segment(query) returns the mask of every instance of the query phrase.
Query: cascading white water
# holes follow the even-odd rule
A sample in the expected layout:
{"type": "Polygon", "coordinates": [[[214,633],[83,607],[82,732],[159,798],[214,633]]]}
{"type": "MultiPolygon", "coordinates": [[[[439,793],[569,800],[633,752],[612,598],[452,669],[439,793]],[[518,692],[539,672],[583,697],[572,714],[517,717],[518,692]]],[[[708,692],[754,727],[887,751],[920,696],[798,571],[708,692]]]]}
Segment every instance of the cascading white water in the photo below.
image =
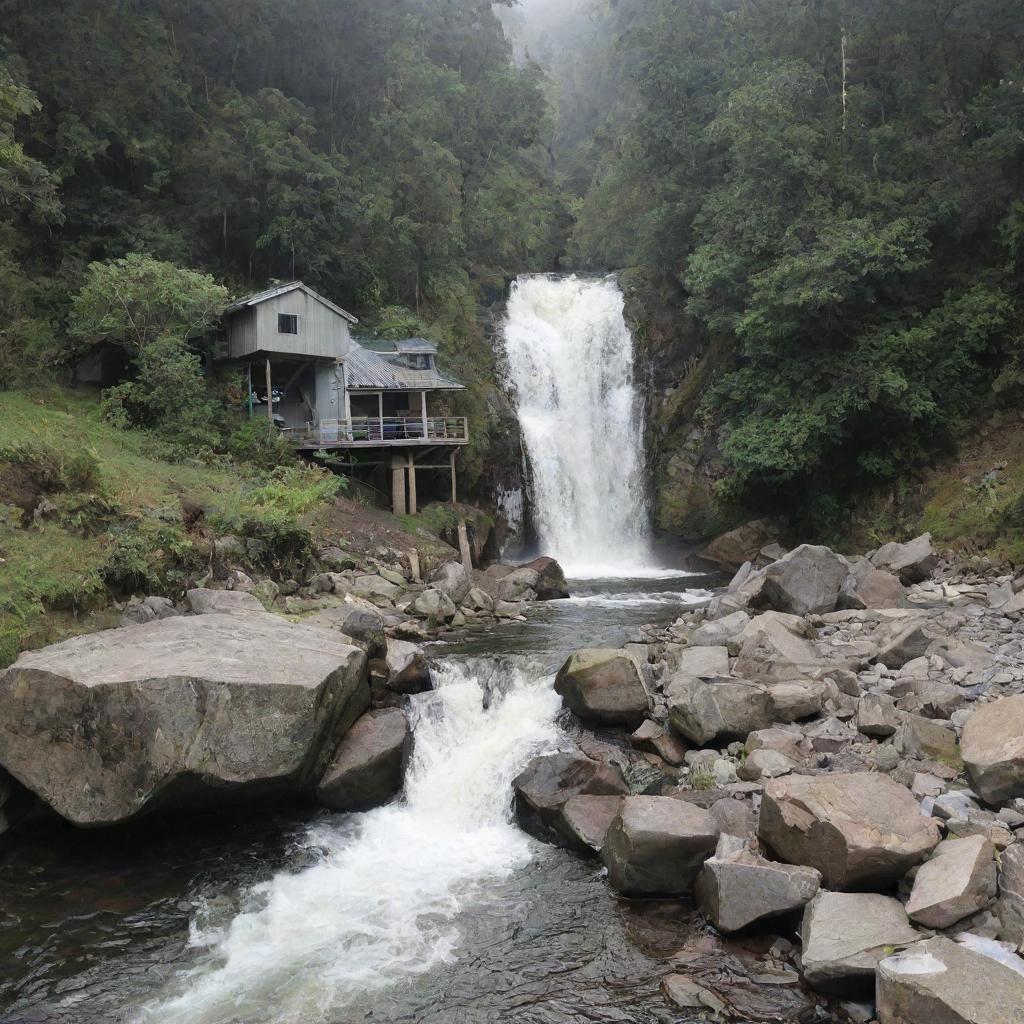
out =
{"type": "Polygon", "coordinates": [[[649,566],[650,557],[643,473],[643,412],[634,383],[633,339],[624,319],[622,292],[614,278],[595,279],[530,275],[519,278],[512,286],[504,329],[504,341],[520,424],[531,469],[534,517],[542,551],[557,558],[570,576],[622,575],[649,566]]]}
{"type": "Polygon", "coordinates": [[[540,667],[481,660],[466,665],[443,663],[435,673],[436,690],[412,699],[414,750],[407,772],[405,800],[362,815],[335,818],[309,831],[308,846],[320,853],[317,863],[295,874],[281,874],[248,892],[244,911],[221,927],[192,925],[192,945],[209,948],[209,960],[178,981],[177,994],[142,1009],[139,1024],[309,1024],[347,1019],[338,1012],[380,990],[453,959],[460,940],[456,917],[486,884],[504,877],[530,860],[529,839],[510,822],[510,782],[530,756],[559,746],[560,734],[553,721],[561,703],[540,667]]]}

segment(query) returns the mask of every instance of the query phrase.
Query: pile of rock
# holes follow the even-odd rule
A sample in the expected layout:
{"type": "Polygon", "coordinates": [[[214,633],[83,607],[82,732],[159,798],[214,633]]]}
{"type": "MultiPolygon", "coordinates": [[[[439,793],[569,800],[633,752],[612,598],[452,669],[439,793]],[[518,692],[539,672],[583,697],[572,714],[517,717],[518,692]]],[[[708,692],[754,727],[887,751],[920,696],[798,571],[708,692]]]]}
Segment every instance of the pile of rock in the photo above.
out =
{"type": "MultiPolygon", "coordinates": [[[[779,922],[779,938],[754,975],[807,985],[808,995],[834,1000],[831,1010],[864,1022],[875,1012],[882,1024],[933,1024],[934,1020],[1010,1024],[1024,1003],[1024,896],[1024,602],[1010,577],[979,579],[942,567],[928,535],[851,559],[809,544],[742,566],[725,592],[665,629],[645,629],[645,641],[619,650],[584,650],[567,659],[555,684],[573,718],[579,754],[563,756],[572,778],[534,763],[514,782],[522,823],[543,838],[602,857],[612,886],[626,896],[692,896],[706,920],[721,934],[779,922]],[[546,777],[544,830],[523,813],[528,785],[540,772],[546,777]],[[797,918],[801,947],[790,948],[786,937],[797,918]],[[579,779],[602,779],[598,790],[573,788],[579,779]]],[[[665,980],[665,993],[678,1004],[744,1018],[726,988],[678,973],[665,980]]]]}

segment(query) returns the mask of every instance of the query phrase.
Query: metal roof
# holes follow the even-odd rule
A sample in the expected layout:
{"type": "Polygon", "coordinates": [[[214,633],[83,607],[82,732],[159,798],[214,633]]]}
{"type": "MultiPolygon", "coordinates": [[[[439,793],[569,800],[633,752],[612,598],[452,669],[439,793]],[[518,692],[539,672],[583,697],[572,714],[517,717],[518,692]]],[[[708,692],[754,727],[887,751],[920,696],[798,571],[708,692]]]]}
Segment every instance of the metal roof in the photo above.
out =
{"type": "Polygon", "coordinates": [[[397,353],[402,354],[437,354],[437,346],[432,342],[424,338],[417,337],[406,339],[394,341],[394,348],[397,353]]]}
{"type": "Polygon", "coordinates": [[[345,366],[346,385],[349,390],[464,390],[464,385],[436,370],[415,370],[392,363],[377,353],[356,344],[342,359],[345,366]]]}
{"type": "Polygon", "coordinates": [[[239,299],[223,311],[225,315],[234,313],[296,290],[301,290],[307,295],[320,302],[341,316],[352,324],[358,323],[357,318],[310,288],[300,281],[294,281],[239,299]]]}

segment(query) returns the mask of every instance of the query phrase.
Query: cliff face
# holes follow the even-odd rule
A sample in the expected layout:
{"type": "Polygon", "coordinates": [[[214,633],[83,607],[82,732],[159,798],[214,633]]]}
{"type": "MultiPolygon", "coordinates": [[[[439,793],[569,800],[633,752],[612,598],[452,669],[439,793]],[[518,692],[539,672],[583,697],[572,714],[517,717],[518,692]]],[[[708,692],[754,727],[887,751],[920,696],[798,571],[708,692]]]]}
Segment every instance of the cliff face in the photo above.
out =
{"type": "Polygon", "coordinates": [[[637,370],[646,400],[646,437],[655,525],[662,532],[689,541],[701,541],[720,533],[742,519],[744,511],[719,498],[714,487],[723,474],[717,425],[700,414],[701,402],[725,357],[700,324],[685,311],[686,296],[677,282],[656,276],[644,268],[632,268],[621,275],[627,319],[635,337],[637,370]]]}

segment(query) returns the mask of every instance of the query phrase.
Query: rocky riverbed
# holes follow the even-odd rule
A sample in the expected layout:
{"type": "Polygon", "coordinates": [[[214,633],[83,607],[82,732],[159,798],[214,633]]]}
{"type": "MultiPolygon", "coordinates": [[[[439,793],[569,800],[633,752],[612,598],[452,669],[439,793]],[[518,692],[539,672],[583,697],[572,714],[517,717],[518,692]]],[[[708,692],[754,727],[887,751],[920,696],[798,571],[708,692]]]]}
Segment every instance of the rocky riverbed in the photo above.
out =
{"type": "Polygon", "coordinates": [[[1024,1018],[1024,817],[1024,579],[944,564],[926,536],[850,560],[823,547],[769,548],[741,567],[725,592],[664,628],[651,627],[621,650],[581,650],[567,660],[556,680],[578,749],[533,760],[513,783],[521,825],[544,840],[603,860],[611,887],[627,898],[675,897],[695,901],[707,926],[702,947],[677,959],[677,970],[664,979],[663,993],[682,1013],[743,1020],[813,1019],[816,1013],[884,1024],[1010,1024],[1024,1018]]]}

